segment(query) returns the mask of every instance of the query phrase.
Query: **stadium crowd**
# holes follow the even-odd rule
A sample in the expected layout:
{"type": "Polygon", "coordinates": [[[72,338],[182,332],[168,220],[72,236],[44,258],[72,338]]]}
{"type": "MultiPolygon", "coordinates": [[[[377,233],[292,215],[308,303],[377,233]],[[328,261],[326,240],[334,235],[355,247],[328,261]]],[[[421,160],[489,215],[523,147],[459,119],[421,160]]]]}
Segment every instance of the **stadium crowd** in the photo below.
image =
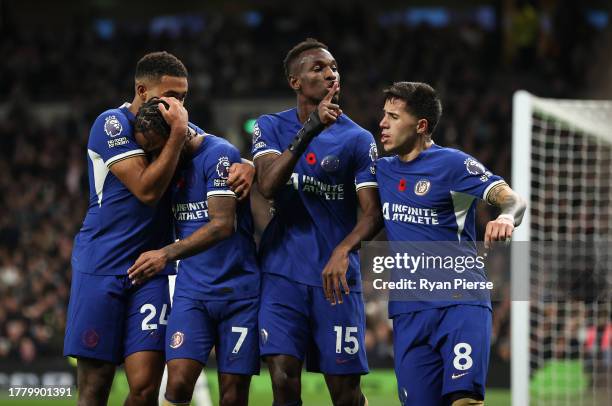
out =
{"type": "MultiPolygon", "coordinates": [[[[181,29],[153,30],[147,21],[114,24],[102,30],[100,21],[85,20],[62,28],[33,29],[24,25],[5,26],[0,45],[3,62],[0,66],[0,93],[6,101],[0,115],[0,309],[0,358],[29,363],[37,358],[61,354],[69,292],[71,243],[81,224],[88,200],[86,148],[89,127],[99,113],[130,99],[133,86],[133,65],[146,51],[168,50],[183,60],[190,72],[190,92],[186,104],[192,121],[213,133],[223,134],[223,117],[213,117],[210,106],[217,99],[290,96],[282,71],[282,58],[292,44],[310,35],[327,43],[337,59],[342,77],[341,109],[377,137],[382,101],[381,89],[396,80],[426,81],[439,91],[444,104],[443,118],[433,139],[439,144],[458,147],[480,159],[488,168],[510,181],[511,101],[512,91],[526,86],[538,95],[553,97],[578,97],[577,89],[586,84],[589,59],[582,56],[597,46],[576,46],[591,35],[588,26],[573,22],[575,36],[567,42],[567,32],[557,29],[567,14],[554,15],[550,26],[536,23],[536,34],[510,50],[501,46],[503,34],[500,28],[488,29],[470,21],[438,28],[427,24],[410,25],[381,13],[375,19],[367,7],[339,6],[317,14],[295,11],[291,16],[270,11],[254,15],[205,15],[199,24],[187,24],[181,29]],[[60,105],[68,113],[55,115],[44,110],[60,105]]],[[[367,330],[365,343],[373,365],[392,365],[391,331],[384,300],[370,300],[366,291],[367,330]]],[[[494,303],[494,351],[501,359],[509,360],[509,297],[494,303]]],[[[479,235],[494,212],[481,204],[478,220],[479,235]]]]}

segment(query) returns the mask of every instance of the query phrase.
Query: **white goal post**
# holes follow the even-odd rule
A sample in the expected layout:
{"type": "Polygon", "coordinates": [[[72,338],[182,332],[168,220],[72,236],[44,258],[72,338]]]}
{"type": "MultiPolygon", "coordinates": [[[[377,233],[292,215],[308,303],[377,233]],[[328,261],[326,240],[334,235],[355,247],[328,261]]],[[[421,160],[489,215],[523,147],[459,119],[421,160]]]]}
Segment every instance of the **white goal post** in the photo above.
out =
{"type": "MultiPolygon", "coordinates": [[[[610,379],[612,367],[612,357],[605,342],[612,331],[610,294],[593,295],[594,299],[582,300],[570,295],[564,301],[562,290],[569,285],[555,285],[558,276],[546,274],[555,272],[555,266],[540,266],[546,253],[538,251],[539,243],[546,242],[608,243],[612,240],[612,101],[544,99],[521,90],[516,92],[513,99],[512,150],[512,188],[529,202],[521,227],[515,231],[513,241],[530,245],[530,256],[515,243],[512,248],[511,369],[512,406],[545,405],[589,405],[612,404],[610,379]]],[[[612,274],[606,267],[594,280],[603,282],[588,285],[609,290],[612,274]]],[[[604,256],[610,266],[607,252],[604,256]]]]}

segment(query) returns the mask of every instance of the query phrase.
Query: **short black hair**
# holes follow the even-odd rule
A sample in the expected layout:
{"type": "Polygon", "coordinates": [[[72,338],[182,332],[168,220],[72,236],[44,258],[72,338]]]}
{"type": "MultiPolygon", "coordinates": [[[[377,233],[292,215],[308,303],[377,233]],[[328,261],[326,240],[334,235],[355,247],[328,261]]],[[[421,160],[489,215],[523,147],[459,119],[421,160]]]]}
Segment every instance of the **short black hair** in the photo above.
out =
{"type": "Polygon", "coordinates": [[[154,52],[144,55],[138,62],[136,66],[135,79],[142,79],[146,78],[154,80],[160,80],[163,75],[178,77],[187,77],[188,73],[186,68],[182,62],[175,56],[165,51],[154,52]]]}
{"type": "Polygon", "coordinates": [[[383,90],[386,100],[393,99],[403,100],[406,104],[406,110],[418,119],[426,119],[428,123],[428,130],[429,134],[433,133],[439,121],[442,114],[442,104],[435,90],[429,84],[420,82],[409,82],[403,81],[393,83],[393,85],[383,90]]]}
{"type": "Polygon", "coordinates": [[[168,109],[169,107],[168,103],[158,98],[151,98],[140,107],[135,117],[134,128],[135,132],[141,132],[145,137],[151,132],[166,139],[169,137],[171,129],[168,123],[167,123],[159,110],[158,105],[160,103],[164,104],[168,109]]]}
{"type": "Polygon", "coordinates": [[[285,74],[288,79],[291,74],[292,70],[294,61],[298,58],[300,54],[308,50],[313,49],[321,48],[322,49],[328,50],[328,46],[314,38],[307,38],[307,39],[299,43],[292,48],[287,54],[283,62],[285,74]]]}

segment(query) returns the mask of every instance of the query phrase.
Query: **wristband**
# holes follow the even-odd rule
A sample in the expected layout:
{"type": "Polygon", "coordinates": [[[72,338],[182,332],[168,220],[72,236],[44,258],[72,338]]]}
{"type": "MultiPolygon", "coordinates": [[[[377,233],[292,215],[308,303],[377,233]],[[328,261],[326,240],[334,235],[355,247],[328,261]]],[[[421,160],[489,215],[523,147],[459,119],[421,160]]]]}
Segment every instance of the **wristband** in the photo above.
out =
{"type": "Polygon", "coordinates": [[[321,121],[316,110],[311,113],[301,129],[300,129],[290,145],[289,144],[288,150],[295,155],[299,156],[304,153],[307,147],[314,137],[320,134],[324,130],[325,126],[321,121]]]}
{"type": "Polygon", "coordinates": [[[503,219],[507,220],[511,222],[513,226],[515,225],[515,221],[514,216],[513,216],[510,214],[501,214],[496,218],[499,219],[503,219]]]}
{"type": "Polygon", "coordinates": [[[244,158],[241,158],[241,163],[244,164],[251,165],[249,166],[255,167],[254,163],[251,161],[244,158]]]}

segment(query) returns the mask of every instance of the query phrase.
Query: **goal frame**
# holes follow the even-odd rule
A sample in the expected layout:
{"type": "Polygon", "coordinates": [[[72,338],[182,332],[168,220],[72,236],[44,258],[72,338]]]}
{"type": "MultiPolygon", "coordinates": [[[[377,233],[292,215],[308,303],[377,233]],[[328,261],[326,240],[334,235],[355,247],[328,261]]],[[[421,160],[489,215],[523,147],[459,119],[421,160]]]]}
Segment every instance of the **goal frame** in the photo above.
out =
{"type": "Polygon", "coordinates": [[[511,282],[511,298],[523,298],[511,301],[511,386],[512,406],[526,406],[530,404],[530,313],[531,285],[524,281],[530,281],[531,265],[530,255],[525,255],[525,249],[519,246],[531,240],[531,235],[532,169],[532,134],[535,112],[548,117],[552,117],[562,125],[582,134],[596,138],[612,146],[612,100],[585,100],[551,99],[537,97],[524,90],[518,90],[513,96],[512,141],[512,177],[513,189],[528,201],[528,206],[523,218],[522,225],[515,230],[513,240],[520,243],[512,245],[511,282]]]}
{"type": "MultiPolygon", "coordinates": [[[[531,199],[531,165],[532,119],[534,96],[523,90],[518,90],[513,97],[512,142],[512,177],[513,189],[528,202],[528,206],[524,214],[522,222],[523,226],[516,229],[513,236],[513,240],[519,242],[526,242],[530,240],[530,208],[529,203],[531,199]]],[[[530,359],[529,361],[530,305],[529,300],[512,300],[511,305],[511,392],[512,406],[529,406],[530,359]]],[[[530,278],[530,259],[528,255],[522,255],[516,243],[512,245],[511,278],[511,298],[530,298],[529,284],[520,282],[530,278]]]]}

